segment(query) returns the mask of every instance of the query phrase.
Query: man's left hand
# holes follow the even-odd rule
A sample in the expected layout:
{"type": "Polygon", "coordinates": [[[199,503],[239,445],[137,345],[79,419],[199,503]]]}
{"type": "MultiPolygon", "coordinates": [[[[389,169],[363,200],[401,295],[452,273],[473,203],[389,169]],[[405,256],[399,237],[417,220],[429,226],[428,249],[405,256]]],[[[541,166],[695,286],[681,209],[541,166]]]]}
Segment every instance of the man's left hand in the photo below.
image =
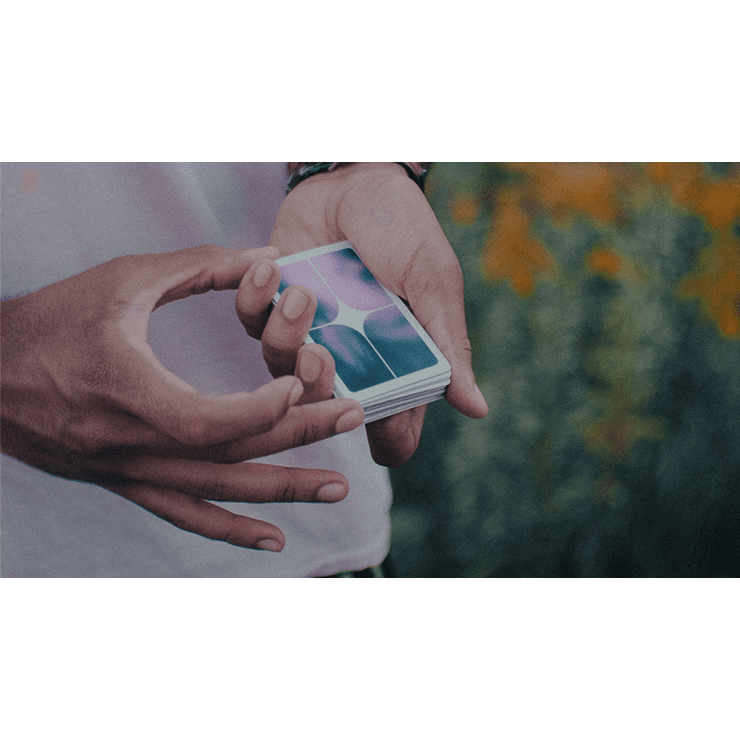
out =
{"type": "MultiPolygon", "coordinates": [[[[483,418],[489,410],[476,384],[471,363],[471,348],[465,323],[463,277],[459,263],[422,191],[396,163],[349,163],[327,173],[313,175],[294,188],[282,204],[270,241],[283,256],[344,240],[350,241],[368,268],[385,286],[403,298],[451,364],[451,381],[444,396],[451,406],[470,418],[483,418]]],[[[284,293],[276,310],[271,313],[269,306],[279,284],[279,271],[275,270],[266,284],[259,290],[250,282],[260,264],[255,264],[245,277],[237,298],[237,313],[250,334],[262,340],[267,364],[274,376],[293,373],[298,351],[310,329],[316,302],[310,290],[294,287],[284,293]],[[288,318],[283,310],[290,294],[302,291],[310,298],[296,317],[288,318]],[[278,346],[271,343],[271,336],[285,336],[284,326],[277,332],[277,324],[291,320],[295,342],[278,346]]],[[[408,461],[418,446],[426,408],[421,406],[366,425],[373,460],[382,465],[397,467],[408,461]]]]}

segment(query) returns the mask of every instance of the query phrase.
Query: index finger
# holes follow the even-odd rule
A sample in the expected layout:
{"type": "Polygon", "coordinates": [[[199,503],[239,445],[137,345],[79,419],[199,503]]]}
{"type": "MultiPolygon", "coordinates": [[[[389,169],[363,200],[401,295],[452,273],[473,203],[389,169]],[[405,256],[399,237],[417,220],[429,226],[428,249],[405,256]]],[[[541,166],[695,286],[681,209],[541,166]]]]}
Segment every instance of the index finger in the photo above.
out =
{"type": "Polygon", "coordinates": [[[193,445],[207,445],[261,433],[273,428],[302,395],[303,387],[298,378],[288,377],[274,381],[251,393],[239,393],[222,396],[204,396],[161,365],[145,340],[150,312],[164,303],[207,291],[235,288],[249,268],[262,257],[278,253],[276,249],[269,247],[262,250],[233,250],[207,245],[169,253],[119,258],[110,263],[112,293],[108,299],[115,318],[109,319],[102,345],[103,360],[97,378],[98,384],[106,387],[109,400],[180,442],[193,445]]]}
{"type": "Polygon", "coordinates": [[[235,304],[237,316],[249,335],[257,339],[261,339],[263,331],[269,318],[272,308],[272,300],[280,286],[280,269],[276,262],[270,259],[260,259],[252,265],[240,281],[235,304]]]}

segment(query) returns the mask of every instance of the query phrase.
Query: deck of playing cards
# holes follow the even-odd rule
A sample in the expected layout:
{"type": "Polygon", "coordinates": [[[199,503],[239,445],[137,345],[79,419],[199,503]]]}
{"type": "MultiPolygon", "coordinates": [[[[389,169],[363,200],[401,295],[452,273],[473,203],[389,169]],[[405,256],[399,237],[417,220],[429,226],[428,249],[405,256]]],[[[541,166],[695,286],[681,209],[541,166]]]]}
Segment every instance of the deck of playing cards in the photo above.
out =
{"type": "Polygon", "coordinates": [[[301,285],[310,288],[316,296],[318,304],[307,342],[314,342],[327,348],[334,358],[336,369],[334,397],[357,399],[365,409],[365,424],[441,398],[450,380],[451,369],[447,360],[401,299],[383,286],[368,270],[348,241],[306,251],[276,260],[281,269],[281,284],[273,302],[291,285],[301,285]]]}

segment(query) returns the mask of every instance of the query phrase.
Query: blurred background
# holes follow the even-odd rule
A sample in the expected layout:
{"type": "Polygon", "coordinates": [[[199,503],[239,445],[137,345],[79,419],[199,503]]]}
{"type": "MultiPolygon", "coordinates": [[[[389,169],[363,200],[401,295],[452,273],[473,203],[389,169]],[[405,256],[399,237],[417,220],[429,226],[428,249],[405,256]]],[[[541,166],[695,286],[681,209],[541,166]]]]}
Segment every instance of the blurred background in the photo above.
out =
{"type": "Polygon", "coordinates": [[[399,577],[734,577],[740,575],[740,167],[737,163],[553,164],[435,163],[428,178],[428,198],[464,269],[468,320],[476,377],[492,411],[485,420],[468,420],[441,402],[430,405],[419,449],[408,465],[391,473],[394,487],[392,563],[399,577]]]}

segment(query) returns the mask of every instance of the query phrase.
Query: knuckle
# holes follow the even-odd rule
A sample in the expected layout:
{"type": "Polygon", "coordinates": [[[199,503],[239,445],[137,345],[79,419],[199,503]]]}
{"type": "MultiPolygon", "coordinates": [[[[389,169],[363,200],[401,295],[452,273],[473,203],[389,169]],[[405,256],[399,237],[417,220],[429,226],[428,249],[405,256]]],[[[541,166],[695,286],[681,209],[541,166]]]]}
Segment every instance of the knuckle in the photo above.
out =
{"type": "Polygon", "coordinates": [[[226,248],[214,245],[202,245],[184,250],[194,257],[193,261],[203,265],[189,280],[187,284],[189,293],[196,295],[206,293],[216,288],[216,275],[212,266],[224,257],[224,253],[229,251],[226,248]]]}
{"type": "Polygon", "coordinates": [[[288,399],[286,398],[283,402],[277,405],[273,405],[269,408],[267,413],[260,424],[258,424],[257,434],[266,433],[276,428],[286,416],[286,412],[288,412],[288,399]]]}
{"type": "Polygon", "coordinates": [[[245,546],[251,546],[248,535],[244,530],[244,525],[247,521],[246,517],[235,514],[232,512],[228,512],[224,521],[218,538],[226,543],[236,546],[244,547],[245,546]]]}
{"type": "Polygon", "coordinates": [[[414,265],[408,275],[408,291],[421,295],[437,294],[447,296],[462,296],[463,276],[461,266],[454,255],[435,255],[435,271],[429,271],[424,264],[420,262],[414,265]]]}
{"type": "Polygon", "coordinates": [[[467,334],[462,340],[460,344],[460,350],[463,354],[467,361],[470,361],[472,358],[473,351],[471,342],[467,334]]]}
{"type": "Polygon", "coordinates": [[[120,255],[106,262],[102,267],[107,271],[116,275],[121,274],[127,274],[134,268],[144,261],[148,259],[149,255],[120,255]]]}
{"type": "Polygon", "coordinates": [[[114,362],[112,358],[106,358],[93,363],[85,367],[80,374],[79,379],[83,388],[97,394],[101,394],[109,391],[116,386],[120,375],[119,364],[114,362]]]}
{"type": "Polygon", "coordinates": [[[273,365],[277,366],[280,365],[284,355],[284,350],[277,346],[272,335],[266,329],[261,337],[263,358],[272,371],[273,365]]]}
{"type": "Polygon", "coordinates": [[[203,417],[197,416],[179,416],[174,420],[173,425],[172,436],[179,441],[187,445],[198,446],[202,445],[206,443],[210,435],[212,426],[209,420],[203,417]]]}
{"type": "Polygon", "coordinates": [[[229,496],[229,488],[224,481],[221,480],[209,481],[207,485],[207,492],[204,498],[208,498],[214,500],[226,500],[229,496]]]}
{"type": "Polygon", "coordinates": [[[195,498],[207,500],[211,500],[222,501],[226,499],[228,490],[226,485],[223,481],[210,479],[205,479],[195,482],[184,492],[195,498]]]}
{"type": "Polygon", "coordinates": [[[311,420],[306,420],[295,429],[293,435],[293,447],[305,446],[313,443],[324,437],[321,433],[322,429],[317,423],[311,420]]]}
{"type": "Polygon", "coordinates": [[[253,312],[252,307],[249,302],[248,296],[244,290],[240,288],[237,293],[235,300],[235,307],[238,317],[243,321],[251,316],[253,312]]]}
{"type": "Polygon", "coordinates": [[[221,246],[210,244],[203,244],[189,248],[189,251],[199,257],[203,257],[205,258],[212,257],[216,258],[228,251],[227,248],[221,246]]]}
{"type": "MultiPolygon", "coordinates": [[[[281,406],[276,408],[263,409],[252,421],[252,425],[249,433],[249,437],[257,437],[270,432],[277,427],[285,415],[285,408],[281,406]]],[[[223,453],[225,457],[224,462],[233,454],[231,447],[223,453]]],[[[234,440],[234,445],[238,444],[238,440],[234,440]]]]}
{"type": "Polygon", "coordinates": [[[276,332],[273,326],[268,325],[263,334],[263,351],[266,356],[277,357],[281,357],[287,353],[296,353],[299,348],[303,345],[303,337],[290,335],[282,332],[276,332]]]}
{"type": "Polygon", "coordinates": [[[234,446],[233,442],[222,442],[209,446],[207,457],[208,461],[217,464],[229,464],[239,461],[234,452],[234,446]]]}
{"type": "Polygon", "coordinates": [[[72,452],[78,455],[86,457],[100,456],[108,450],[110,445],[107,431],[101,422],[85,413],[80,412],[68,417],[62,422],[60,430],[60,438],[65,441],[65,446],[72,452]]]}
{"type": "Polygon", "coordinates": [[[230,519],[223,534],[223,542],[230,544],[235,545],[239,544],[240,538],[238,538],[234,530],[234,524],[230,519]]]}
{"type": "Polygon", "coordinates": [[[285,481],[285,483],[277,490],[275,500],[277,502],[288,503],[295,502],[298,498],[298,488],[295,482],[291,477],[285,481]]]}
{"type": "Polygon", "coordinates": [[[255,306],[252,302],[252,297],[244,291],[240,289],[235,300],[235,309],[238,317],[247,331],[251,334],[265,319],[267,309],[262,307],[255,306]]]}
{"type": "Polygon", "coordinates": [[[210,488],[209,483],[206,479],[199,479],[197,480],[188,480],[181,488],[182,492],[188,496],[197,499],[207,499],[210,488]]]}
{"type": "Polygon", "coordinates": [[[202,268],[192,279],[190,285],[190,290],[191,294],[196,295],[204,294],[213,290],[216,288],[216,278],[214,272],[209,268],[202,268]]]}

